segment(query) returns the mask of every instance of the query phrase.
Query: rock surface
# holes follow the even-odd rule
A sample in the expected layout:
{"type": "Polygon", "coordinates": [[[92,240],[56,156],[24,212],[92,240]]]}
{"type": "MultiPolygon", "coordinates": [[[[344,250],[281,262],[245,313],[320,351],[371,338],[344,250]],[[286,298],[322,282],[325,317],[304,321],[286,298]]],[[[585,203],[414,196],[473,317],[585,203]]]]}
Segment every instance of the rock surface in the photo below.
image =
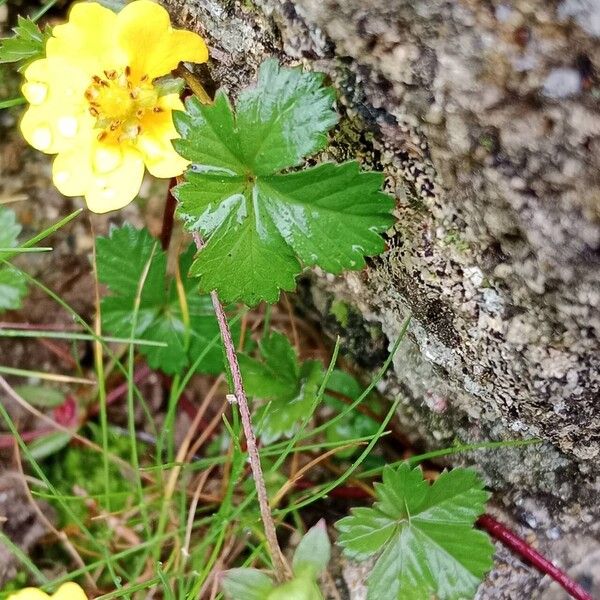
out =
{"type": "MultiPolygon", "coordinates": [[[[412,315],[408,338],[401,346],[382,391],[401,400],[400,418],[415,441],[438,448],[458,439],[469,442],[537,437],[544,445],[470,453],[465,461],[476,463],[514,519],[528,528],[541,549],[566,568],[576,563],[577,575],[590,589],[598,585],[591,574],[598,571],[598,496],[600,481],[595,465],[600,458],[600,351],[600,104],[600,86],[595,74],[600,65],[600,2],[593,0],[430,0],[421,3],[408,0],[245,0],[165,0],[175,19],[207,35],[211,49],[213,78],[233,94],[253,79],[258,65],[269,55],[327,73],[338,90],[342,123],[323,160],[359,156],[365,166],[385,169],[390,193],[396,194],[398,221],[384,255],[371,261],[368,271],[336,280],[317,274],[304,297],[329,329],[343,335],[346,348],[366,368],[375,366],[398,335],[405,317],[412,315]],[[584,567],[572,548],[584,549],[588,559],[584,567]]],[[[481,598],[515,598],[526,576],[537,587],[537,574],[510,569],[513,578],[495,572],[481,598]]],[[[561,598],[548,588],[544,580],[537,591],[543,598],[561,598]]]]}

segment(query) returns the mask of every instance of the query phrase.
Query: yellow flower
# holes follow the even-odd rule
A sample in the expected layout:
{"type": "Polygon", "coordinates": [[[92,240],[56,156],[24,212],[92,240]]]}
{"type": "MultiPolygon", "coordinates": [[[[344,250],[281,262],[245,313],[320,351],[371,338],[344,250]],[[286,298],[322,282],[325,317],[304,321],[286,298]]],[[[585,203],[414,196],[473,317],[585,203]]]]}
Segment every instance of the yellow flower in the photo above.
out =
{"type": "Polygon", "coordinates": [[[135,0],[116,14],[96,3],[81,3],[73,6],[67,23],[56,26],[46,46],[46,58],[33,62],[25,71],[25,82],[21,90],[30,105],[21,122],[21,130],[26,140],[36,149],[56,156],[53,166],[53,180],[60,192],[67,196],[84,196],[90,210],[101,213],[121,208],[133,200],[139,191],[145,168],[155,177],[170,178],[181,174],[188,163],[174,151],[171,141],[178,136],[173,124],[172,111],[184,108],[176,93],[160,95],[154,80],[170,73],[182,61],[199,63],[207,61],[208,51],[203,39],[193,32],[172,29],[167,11],[150,0],[135,0]]]}
{"type": "Polygon", "coordinates": [[[69,582],[60,586],[56,593],[50,596],[37,588],[26,588],[16,593],[9,596],[7,600],[87,600],[87,597],[81,587],[73,582],[69,582]]]}

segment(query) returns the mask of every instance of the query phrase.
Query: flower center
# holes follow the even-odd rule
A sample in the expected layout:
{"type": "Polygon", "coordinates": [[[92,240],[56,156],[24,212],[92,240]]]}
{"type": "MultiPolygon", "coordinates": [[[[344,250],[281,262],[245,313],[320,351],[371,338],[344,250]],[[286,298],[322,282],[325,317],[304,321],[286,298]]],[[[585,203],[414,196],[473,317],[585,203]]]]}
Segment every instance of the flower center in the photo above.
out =
{"type": "Polygon", "coordinates": [[[141,132],[143,119],[147,112],[163,112],[158,105],[159,94],[147,75],[136,82],[132,81],[130,68],[126,67],[121,73],[115,70],[104,71],[103,77],[94,74],[91,85],[86,89],[85,97],[89,104],[89,113],[97,119],[95,128],[102,130],[98,135],[99,141],[108,140],[118,142],[122,142],[136,139],[141,132]]]}

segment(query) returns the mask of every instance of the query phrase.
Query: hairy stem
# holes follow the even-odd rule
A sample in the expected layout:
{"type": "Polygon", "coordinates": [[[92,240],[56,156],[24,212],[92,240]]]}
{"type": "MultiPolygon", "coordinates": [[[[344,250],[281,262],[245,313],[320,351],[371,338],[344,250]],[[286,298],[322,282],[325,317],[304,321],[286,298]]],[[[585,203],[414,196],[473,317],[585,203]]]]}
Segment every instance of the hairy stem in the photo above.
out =
{"type": "MultiPolygon", "coordinates": [[[[211,295],[212,304],[216,315],[228,363],[231,373],[236,403],[238,404],[248,452],[259,504],[261,517],[264,528],[269,551],[279,581],[284,581],[290,577],[291,573],[281,551],[277,538],[275,524],[271,512],[255,435],[252,426],[250,412],[235,347],[223,306],[219,299],[217,292],[213,291],[211,295]]],[[[194,238],[197,249],[201,250],[204,244],[199,234],[195,231],[194,238]]]]}

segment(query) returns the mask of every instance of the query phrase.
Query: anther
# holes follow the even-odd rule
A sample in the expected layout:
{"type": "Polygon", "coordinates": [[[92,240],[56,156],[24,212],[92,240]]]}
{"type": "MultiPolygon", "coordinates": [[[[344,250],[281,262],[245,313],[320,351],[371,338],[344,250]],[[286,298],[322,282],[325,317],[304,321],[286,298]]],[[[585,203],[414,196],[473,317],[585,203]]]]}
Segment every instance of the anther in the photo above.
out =
{"type": "Polygon", "coordinates": [[[105,70],[104,73],[109,80],[113,80],[117,78],[117,72],[114,70],[105,70]]]}
{"type": "Polygon", "coordinates": [[[125,75],[129,77],[131,73],[131,68],[129,65],[125,67],[125,75]]]}
{"type": "Polygon", "coordinates": [[[153,108],[153,112],[157,113],[161,113],[165,111],[164,110],[162,107],[157,106],[153,108]]]}
{"type": "Polygon", "coordinates": [[[108,133],[105,131],[103,131],[98,134],[97,139],[98,141],[102,141],[107,138],[108,133]]]}
{"type": "Polygon", "coordinates": [[[94,107],[90,107],[89,110],[90,114],[95,117],[98,117],[99,115],[99,111],[94,107]]]}
{"type": "Polygon", "coordinates": [[[101,84],[102,80],[99,76],[95,75],[93,75],[92,80],[97,84],[101,84]]]}

